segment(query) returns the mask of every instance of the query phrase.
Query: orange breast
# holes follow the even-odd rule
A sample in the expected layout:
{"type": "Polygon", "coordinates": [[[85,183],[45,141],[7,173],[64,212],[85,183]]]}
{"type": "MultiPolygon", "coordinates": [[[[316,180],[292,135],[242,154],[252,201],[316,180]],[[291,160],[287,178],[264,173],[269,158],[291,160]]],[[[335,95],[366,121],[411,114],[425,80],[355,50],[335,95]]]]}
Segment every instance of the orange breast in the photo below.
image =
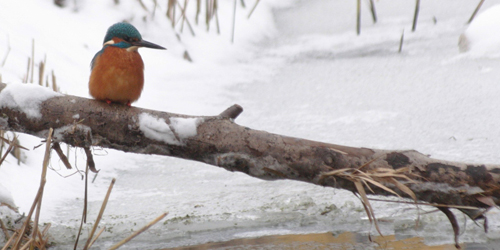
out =
{"type": "Polygon", "coordinates": [[[101,54],[96,56],[89,81],[89,91],[91,96],[98,100],[107,100],[124,104],[136,101],[140,96],[143,88],[144,78],[144,65],[141,57],[137,51],[128,51],[124,49],[112,46],[107,46],[101,54]]]}

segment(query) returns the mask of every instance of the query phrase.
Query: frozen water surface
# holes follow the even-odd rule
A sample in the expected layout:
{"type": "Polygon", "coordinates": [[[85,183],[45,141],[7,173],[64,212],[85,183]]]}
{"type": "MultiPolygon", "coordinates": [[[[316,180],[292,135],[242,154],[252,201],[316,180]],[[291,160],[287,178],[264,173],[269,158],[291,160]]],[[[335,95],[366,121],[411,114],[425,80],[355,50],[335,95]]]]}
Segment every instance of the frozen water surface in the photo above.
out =
{"type": "MultiPolygon", "coordinates": [[[[459,54],[457,45],[459,36],[466,28],[465,23],[478,3],[461,0],[422,1],[417,31],[410,32],[414,2],[394,0],[376,1],[379,23],[372,25],[368,10],[364,4],[361,36],[355,34],[355,1],[315,1],[300,1],[267,14],[265,0],[255,13],[269,22],[261,35],[256,38],[238,37],[250,42],[243,46],[227,45],[228,53],[239,55],[233,58],[221,56],[187,38],[185,42],[195,56],[205,52],[208,58],[192,65],[177,61],[178,71],[160,68],[166,60],[156,58],[157,52],[141,51],[146,65],[146,79],[150,79],[137,106],[174,112],[205,115],[217,114],[235,102],[246,109],[235,121],[242,125],[279,134],[352,146],[388,149],[414,149],[437,158],[456,161],[500,164],[500,120],[496,116],[500,103],[499,94],[500,60],[494,57],[459,54]],[[402,52],[398,54],[399,40],[404,29],[404,43],[402,52]]],[[[95,245],[96,249],[106,249],[166,211],[170,214],[162,221],[126,245],[122,249],[155,249],[274,234],[350,231],[377,234],[370,225],[360,202],[349,192],[292,181],[264,181],[199,163],[159,156],[129,154],[96,148],[94,152],[97,165],[101,170],[95,182],[90,185],[88,221],[93,221],[96,217],[108,185],[114,176],[117,180],[101,224],[107,228],[95,245]]],[[[51,232],[58,245],[54,249],[66,249],[73,244],[82,211],[83,183],[78,176],[62,178],[54,174],[49,176],[42,214],[43,221],[52,222],[51,232]]],[[[395,234],[398,239],[420,236],[430,245],[452,243],[452,230],[445,216],[438,212],[420,215],[420,226],[415,229],[416,209],[412,206],[393,203],[372,202],[384,234],[395,234]]],[[[497,243],[500,229],[500,216],[497,209],[488,213],[490,230],[487,234],[478,226],[456,213],[464,232],[460,237],[461,242],[476,242],[484,245],[497,243]]],[[[9,189],[22,212],[27,210],[36,191],[34,183],[14,190],[12,181],[0,176],[3,185],[9,189]]],[[[23,179],[37,184],[39,172],[29,170],[23,179]]],[[[25,165],[33,166],[39,163],[40,153],[32,152],[25,165]]],[[[165,37],[147,31],[142,36],[154,42],[165,37]]],[[[12,177],[19,173],[2,165],[1,174],[12,177]]],[[[75,89],[65,88],[81,95],[87,94],[82,86],[75,89]]],[[[92,223],[88,223],[81,238],[85,239],[92,223]]],[[[52,166],[56,169],[62,165],[53,159],[52,166]]],[[[172,45],[174,54],[182,50],[172,45]]],[[[486,1],[483,11],[493,4],[486,1]]]]}

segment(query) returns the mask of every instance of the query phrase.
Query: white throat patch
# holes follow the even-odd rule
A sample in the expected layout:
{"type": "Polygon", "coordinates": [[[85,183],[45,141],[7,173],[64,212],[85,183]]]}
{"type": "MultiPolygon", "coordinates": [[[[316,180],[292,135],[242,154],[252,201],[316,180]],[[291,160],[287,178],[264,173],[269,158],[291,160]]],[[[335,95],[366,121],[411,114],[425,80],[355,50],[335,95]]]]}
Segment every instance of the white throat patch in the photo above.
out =
{"type": "Polygon", "coordinates": [[[128,52],[133,52],[137,51],[139,47],[137,46],[132,46],[126,49],[128,52]]]}
{"type": "Polygon", "coordinates": [[[109,45],[116,43],[112,40],[110,40],[106,42],[102,45],[104,46],[109,45]]]}

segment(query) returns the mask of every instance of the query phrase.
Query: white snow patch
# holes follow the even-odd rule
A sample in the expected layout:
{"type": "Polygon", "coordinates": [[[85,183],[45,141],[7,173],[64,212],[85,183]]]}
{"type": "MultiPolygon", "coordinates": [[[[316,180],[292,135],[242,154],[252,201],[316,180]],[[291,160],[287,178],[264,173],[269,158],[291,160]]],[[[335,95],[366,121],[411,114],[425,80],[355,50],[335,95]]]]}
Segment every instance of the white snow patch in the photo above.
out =
{"type": "Polygon", "coordinates": [[[79,119],[80,117],[80,115],[78,114],[76,114],[71,117],[74,119],[79,119]]]}
{"type": "Polygon", "coordinates": [[[168,144],[179,145],[181,144],[174,134],[167,122],[166,123],[165,119],[153,116],[147,113],[142,113],[138,116],[139,120],[139,127],[146,137],[153,140],[162,141],[168,144]]]}
{"type": "Polygon", "coordinates": [[[197,133],[197,128],[199,124],[203,122],[203,118],[187,118],[174,117],[170,118],[170,123],[172,127],[177,134],[180,139],[183,140],[196,135],[197,133]]]}
{"type": "Polygon", "coordinates": [[[0,108],[4,108],[17,109],[25,113],[28,118],[41,118],[40,108],[40,104],[50,98],[63,95],[61,93],[54,92],[47,88],[32,84],[8,84],[0,93],[0,108]]]}
{"type": "Polygon", "coordinates": [[[468,52],[472,55],[479,56],[500,56],[500,5],[496,5],[491,7],[476,17],[464,33],[460,36],[459,43],[459,48],[461,52],[468,52]]]}
{"type": "Polygon", "coordinates": [[[6,204],[13,207],[17,207],[16,206],[14,202],[13,198],[10,191],[1,184],[0,185],[0,204],[6,204]]]}

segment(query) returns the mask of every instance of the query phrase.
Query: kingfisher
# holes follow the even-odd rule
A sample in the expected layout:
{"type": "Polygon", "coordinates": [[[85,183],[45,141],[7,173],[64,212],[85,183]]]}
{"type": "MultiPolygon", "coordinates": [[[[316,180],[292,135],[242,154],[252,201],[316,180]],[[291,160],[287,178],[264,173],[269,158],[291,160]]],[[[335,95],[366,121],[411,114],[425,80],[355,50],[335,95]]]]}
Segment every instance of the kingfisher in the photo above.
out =
{"type": "Polygon", "coordinates": [[[138,51],[139,47],[144,47],[164,50],[165,48],[156,44],[143,40],[141,35],[137,29],[131,24],[123,22],[119,22],[109,27],[105,36],[102,49],[96,53],[91,62],[91,72],[89,82],[89,94],[97,100],[106,101],[108,104],[113,103],[118,103],[130,106],[132,102],[138,100],[142,92],[144,81],[144,63],[138,51]]]}

